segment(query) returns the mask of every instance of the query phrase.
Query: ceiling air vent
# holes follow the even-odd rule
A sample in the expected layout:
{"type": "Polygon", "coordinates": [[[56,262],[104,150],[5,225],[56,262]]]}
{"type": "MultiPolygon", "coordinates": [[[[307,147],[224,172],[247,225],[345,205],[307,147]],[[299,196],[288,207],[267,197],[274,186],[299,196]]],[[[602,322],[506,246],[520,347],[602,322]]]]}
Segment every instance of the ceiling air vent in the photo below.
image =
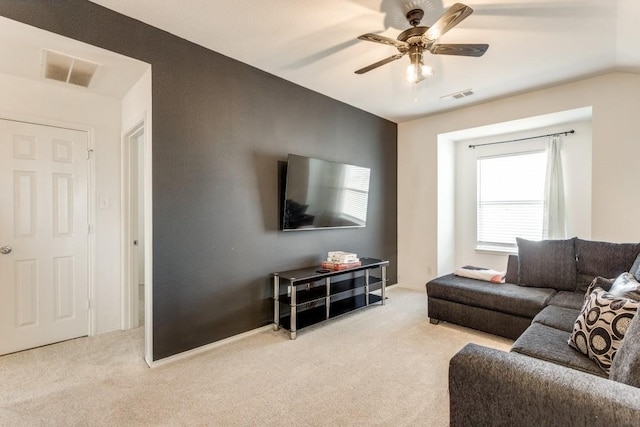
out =
{"type": "Polygon", "coordinates": [[[87,88],[90,84],[99,66],[99,64],[46,49],[43,49],[44,59],[44,75],[46,79],[54,80],[79,86],[87,88]]]}
{"type": "Polygon", "coordinates": [[[472,95],[475,93],[471,89],[468,89],[461,91],[451,94],[439,97],[442,99],[445,100],[461,99],[472,95]]]}

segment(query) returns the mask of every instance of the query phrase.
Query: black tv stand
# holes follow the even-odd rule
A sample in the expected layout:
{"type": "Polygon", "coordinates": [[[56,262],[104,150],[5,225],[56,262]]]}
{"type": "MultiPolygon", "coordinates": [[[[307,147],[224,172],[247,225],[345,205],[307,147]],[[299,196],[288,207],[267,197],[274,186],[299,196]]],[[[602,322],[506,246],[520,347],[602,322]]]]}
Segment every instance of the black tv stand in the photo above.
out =
{"type": "Polygon", "coordinates": [[[370,258],[361,258],[362,265],[344,270],[323,272],[319,271],[317,266],[286,271],[272,274],[274,307],[274,331],[281,327],[289,331],[291,340],[296,338],[298,329],[315,324],[376,303],[385,304],[385,291],[387,279],[387,269],[389,261],[370,258]],[[370,273],[379,268],[379,277],[370,273]]]}

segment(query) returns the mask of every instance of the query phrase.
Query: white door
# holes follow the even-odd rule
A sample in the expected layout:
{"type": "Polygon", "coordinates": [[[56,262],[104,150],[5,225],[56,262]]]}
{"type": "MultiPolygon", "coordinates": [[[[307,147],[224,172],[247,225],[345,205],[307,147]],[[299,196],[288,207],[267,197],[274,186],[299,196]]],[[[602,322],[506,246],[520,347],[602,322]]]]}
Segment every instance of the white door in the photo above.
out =
{"type": "Polygon", "coordinates": [[[88,313],[88,136],[86,132],[0,119],[0,355],[87,335],[89,330],[88,313]]]}

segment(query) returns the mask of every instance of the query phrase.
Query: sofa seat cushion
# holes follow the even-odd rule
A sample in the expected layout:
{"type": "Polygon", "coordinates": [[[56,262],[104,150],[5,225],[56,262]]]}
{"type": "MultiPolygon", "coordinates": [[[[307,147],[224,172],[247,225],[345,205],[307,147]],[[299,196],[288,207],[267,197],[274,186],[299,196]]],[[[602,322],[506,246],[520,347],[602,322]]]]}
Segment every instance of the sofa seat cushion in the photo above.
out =
{"type": "Polygon", "coordinates": [[[584,293],[568,291],[559,291],[551,298],[548,304],[550,305],[562,307],[571,309],[576,310],[580,310],[584,304],[584,293]]]}
{"type": "Polygon", "coordinates": [[[567,342],[572,333],[538,323],[533,323],[515,342],[512,347],[511,351],[589,373],[602,377],[607,377],[606,373],[587,357],[570,347],[567,342]]]}
{"type": "Polygon", "coordinates": [[[545,308],[533,319],[532,323],[537,323],[567,332],[571,333],[573,330],[575,322],[581,310],[550,305],[545,308]]]}
{"type": "Polygon", "coordinates": [[[429,297],[440,299],[514,315],[532,318],[545,307],[556,291],[548,288],[529,288],[507,283],[498,284],[461,277],[450,274],[434,279],[427,283],[427,293],[429,297]]]}

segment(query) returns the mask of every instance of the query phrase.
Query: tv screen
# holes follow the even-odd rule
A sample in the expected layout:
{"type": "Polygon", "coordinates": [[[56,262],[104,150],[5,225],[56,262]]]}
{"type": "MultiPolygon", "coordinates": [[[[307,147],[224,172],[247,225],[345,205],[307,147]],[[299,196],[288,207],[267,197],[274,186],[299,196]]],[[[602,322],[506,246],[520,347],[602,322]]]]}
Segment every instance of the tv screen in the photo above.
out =
{"type": "Polygon", "coordinates": [[[353,227],[366,227],[370,172],[369,168],[311,158],[291,154],[288,156],[284,199],[282,229],[286,231],[330,228],[353,227]]]}

